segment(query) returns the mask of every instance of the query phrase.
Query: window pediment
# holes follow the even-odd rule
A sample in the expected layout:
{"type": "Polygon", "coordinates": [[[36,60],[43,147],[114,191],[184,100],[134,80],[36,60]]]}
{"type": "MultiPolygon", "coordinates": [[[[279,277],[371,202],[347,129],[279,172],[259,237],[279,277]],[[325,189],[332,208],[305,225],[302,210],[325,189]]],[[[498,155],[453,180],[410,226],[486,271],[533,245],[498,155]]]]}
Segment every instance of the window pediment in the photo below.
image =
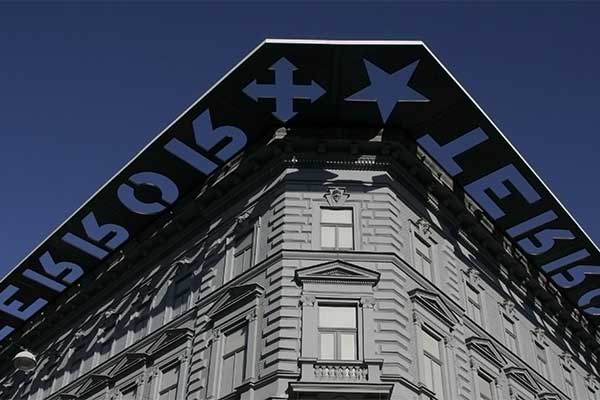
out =
{"type": "Polygon", "coordinates": [[[540,387],[533,377],[530,372],[525,369],[517,367],[510,367],[504,370],[507,377],[520,384],[527,389],[533,393],[537,393],[540,389],[540,387]]]}
{"type": "Polygon", "coordinates": [[[91,392],[104,387],[107,385],[110,379],[110,376],[101,374],[92,374],[82,385],[77,392],[77,395],[82,395],[86,393],[91,392]]]}
{"type": "Polygon", "coordinates": [[[494,344],[488,339],[476,337],[471,337],[466,340],[467,347],[481,355],[485,358],[490,361],[494,364],[499,367],[506,365],[507,361],[504,357],[498,350],[494,344]]]}
{"type": "Polygon", "coordinates": [[[192,334],[191,329],[187,328],[177,328],[173,329],[168,329],[163,332],[151,345],[148,349],[146,353],[152,354],[156,353],[160,351],[165,348],[169,347],[174,344],[179,342],[185,338],[189,338],[192,334]]]}
{"type": "Polygon", "coordinates": [[[432,314],[434,315],[451,327],[458,323],[458,319],[454,313],[440,296],[434,293],[417,288],[409,292],[410,297],[413,302],[421,306],[432,314]]]}
{"type": "Polygon", "coordinates": [[[296,272],[296,280],[302,283],[308,282],[317,283],[336,283],[375,286],[379,280],[380,274],[372,270],[339,260],[299,269],[296,272]]]}
{"type": "Polygon", "coordinates": [[[254,283],[251,284],[235,286],[228,289],[226,293],[212,306],[208,313],[209,319],[214,319],[221,315],[229,313],[230,310],[238,309],[260,297],[264,294],[264,288],[258,284],[254,283]]]}
{"type": "Polygon", "coordinates": [[[110,377],[114,377],[123,373],[131,369],[134,369],[147,361],[148,355],[145,353],[126,353],[118,362],[113,369],[109,373],[110,377]]]}

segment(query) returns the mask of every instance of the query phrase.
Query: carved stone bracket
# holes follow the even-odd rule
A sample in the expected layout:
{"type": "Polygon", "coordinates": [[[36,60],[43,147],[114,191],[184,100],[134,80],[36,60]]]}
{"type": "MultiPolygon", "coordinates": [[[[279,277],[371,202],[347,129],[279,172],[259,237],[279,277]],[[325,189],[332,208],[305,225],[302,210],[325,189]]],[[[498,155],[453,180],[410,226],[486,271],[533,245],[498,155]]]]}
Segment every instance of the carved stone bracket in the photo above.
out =
{"type": "Polygon", "coordinates": [[[480,272],[477,268],[471,266],[471,267],[468,268],[466,272],[467,278],[469,284],[476,288],[478,287],[481,281],[480,272]]]}
{"type": "Polygon", "coordinates": [[[360,300],[361,304],[363,307],[364,308],[370,309],[374,309],[376,304],[376,301],[374,297],[362,297],[360,300]]]}
{"type": "Polygon", "coordinates": [[[499,302],[499,305],[505,314],[509,317],[514,319],[518,319],[517,314],[515,310],[515,304],[512,300],[508,299],[503,300],[505,301],[499,302]]]}
{"type": "Polygon", "coordinates": [[[538,327],[530,331],[535,341],[541,345],[545,347],[546,347],[550,344],[549,343],[546,336],[545,329],[541,327],[538,327]]]}
{"type": "Polygon", "coordinates": [[[316,301],[316,297],[313,295],[302,295],[300,299],[300,301],[301,305],[309,307],[315,306],[314,305],[316,301]]]}

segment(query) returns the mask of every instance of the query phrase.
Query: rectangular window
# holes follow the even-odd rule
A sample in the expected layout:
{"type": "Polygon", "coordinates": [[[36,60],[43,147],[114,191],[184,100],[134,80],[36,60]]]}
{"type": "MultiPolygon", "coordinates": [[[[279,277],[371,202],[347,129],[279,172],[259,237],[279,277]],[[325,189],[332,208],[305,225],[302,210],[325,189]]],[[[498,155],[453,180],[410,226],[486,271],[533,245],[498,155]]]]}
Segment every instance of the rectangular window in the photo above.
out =
{"type": "Polygon", "coordinates": [[[538,372],[545,378],[549,378],[549,372],[546,352],[543,346],[536,342],[535,345],[536,360],[537,368],[538,372]]]}
{"type": "Polygon", "coordinates": [[[353,209],[343,209],[321,208],[321,247],[324,249],[354,249],[353,228],[353,209]]]}
{"type": "Polygon", "coordinates": [[[159,393],[158,400],[175,400],[177,396],[177,390],[179,374],[179,363],[161,371],[161,376],[159,393]]]}
{"type": "Polygon", "coordinates": [[[508,348],[515,353],[518,354],[518,345],[516,331],[516,327],[514,321],[506,315],[504,317],[504,334],[505,342],[508,348]]]}
{"type": "Polygon", "coordinates": [[[436,394],[436,400],[444,400],[444,391],[443,387],[444,383],[443,374],[443,366],[441,350],[441,340],[433,336],[427,330],[421,329],[423,345],[422,361],[424,374],[423,381],[427,388],[436,394]]]}
{"type": "Polygon", "coordinates": [[[319,320],[320,358],[324,360],[357,360],[357,316],[355,307],[341,306],[319,306],[319,320]]]}
{"type": "Polygon", "coordinates": [[[247,232],[236,239],[234,246],[235,246],[234,257],[234,269],[233,276],[236,276],[251,268],[253,261],[253,232],[247,232]]]}
{"type": "Polygon", "coordinates": [[[431,246],[419,237],[415,235],[414,237],[415,257],[415,265],[416,269],[428,279],[432,280],[433,276],[432,265],[432,259],[431,246]]]}
{"type": "Polygon", "coordinates": [[[247,338],[247,326],[244,326],[228,333],[225,336],[222,371],[221,376],[221,384],[220,397],[230,393],[241,384],[245,377],[247,338]]]}
{"type": "Polygon", "coordinates": [[[467,284],[466,286],[467,302],[466,307],[467,305],[467,313],[470,318],[478,324],[482,325],[481,309],[480,300],[480,293],[473,288],[472,286],[467,284]]]}
{"type": "Polygon", "coordinates": [[[478,382],[480,395],[479,400],[494,400],[494,395],[493,397],[494,389],[494,384],[492,380],[482,375],[478,375],[478,382]]]}
{"type": "Polygon", "coordinates": [[[596,400],[596,391],[595,391],[590,387],[588,385],[588,392],[587,390],[588,396],[588,400],[596,400]]]}
{"type": "Polygon", "coordinates": [[[186,277],[175,282],[173,295],[172,312],[172,319],[176,318],[180,315],[184,313],[188,308],[188,302],[190,290],[190,275],[186,276],[186,277]]]}
{"type": "Polygon", "coordinates": [[[573,378],[571,370],[566,367],[563,366],[563,376],[565,384],[565,394],[566,392],[568,398],[570,399],[574,399],[575,397],[575,392],[573,378]]]}

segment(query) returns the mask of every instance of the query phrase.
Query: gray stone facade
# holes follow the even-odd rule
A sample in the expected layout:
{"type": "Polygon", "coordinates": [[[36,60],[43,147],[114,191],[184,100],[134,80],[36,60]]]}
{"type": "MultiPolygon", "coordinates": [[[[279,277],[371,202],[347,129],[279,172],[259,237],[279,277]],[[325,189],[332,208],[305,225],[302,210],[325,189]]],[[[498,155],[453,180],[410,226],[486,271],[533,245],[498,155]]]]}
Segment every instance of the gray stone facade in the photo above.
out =
{"type": "Polygon", "coordinates": [[[182,400],[227,399],[255,400],[272,399],[484,399],[600,399],[595,354],[576,333],[578,327],[563,320],[544,301],[546,294],[535,290],[495,257],[485,237],[460,221],[460,210],[451,211],[427,182],[432,173],[416,156],[411,167],[382,144],[357,145],[343,140],[333,146],[310,139],[302,150],[280,137],[255,154],[232,161],[230,168],[139,238],[46,312],[59,318],[39,320],[30,327],[32,340],[22,344],[38,355],[38,367],[30,373],[16,372],[8,361],[18,349],[14,346],[4,351],[0,374],[0,399],[182,400]],[[322,306],[355,309],[354,359],[323,359],[319,317],[322,306]],[[351,210],[352,248],[322,248],[322,210],[351,210]]]}

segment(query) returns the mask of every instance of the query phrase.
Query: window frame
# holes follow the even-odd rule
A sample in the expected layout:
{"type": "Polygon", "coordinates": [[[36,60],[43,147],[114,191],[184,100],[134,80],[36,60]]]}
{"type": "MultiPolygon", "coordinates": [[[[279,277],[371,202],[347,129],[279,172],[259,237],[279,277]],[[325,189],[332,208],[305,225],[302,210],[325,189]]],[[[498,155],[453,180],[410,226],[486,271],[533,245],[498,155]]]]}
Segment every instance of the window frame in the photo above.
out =
{"type": "MultiPolygon", "coordinates": [[[[448,360],[446,348],[447,337],[443,335],[426,323],[419,324],[417,333],[419,336],[418,346],[419,381],[422,386],[436,395],[435,399],[442,400],[450,399],[449,395],[449,376],[447,370],[448,360]],[[425,370],[425,360],[426,358],[439,366],[441,377],[441,397],[434,387],[428,387],[425,378],[427,374],[425,370]],[[439,357],[435,356],[425,349],[424,342],[424,334],[427,334],[437,342],[439,353],[439,357]]],[[[432,380],[432,386],[436,386],[432,376],[430,377],[432,380]]],[[[433,370],[430,368],[429,372],[433,374],[433,370]]]]}
{"type": "Polygon", "coordinates": [[[356,234],[355,230],[356,222],[355,224],[356,219],[354,207],[345,205],[343,206],[327,206],[319,206],[318,230],[319,232],[319,245],[321,250],[330,250],[349,251],[356,250],[356,234]],[[350,211],[351,221],[350,223],[341,223],[323,222],[323,210],[341,211],[345,210],[350,211]],[[344,228],[350,228],[352,244],[351,247],[339,247],[339,228],[344,228]],[[334,247],[327,247],[323,246],[323,227],[331,227],[335,229],[334,247]]]}
{"type": "Polygon", "coordinates": [[[436,266],[440,265],[438,251],[438,245],[441,239],[434,230],[433,224],[429,224],[429,222],[424,222],[429,226],[426,231],[417,221],[410,220],[410,237],[409,239],[411,255],[410,253],[411,267],[428,281],[436,285],[441,278],[442,269],[436,269],[436,266]],[[422,268],[417,267],[417,240],[429,247],[430,259],[430,276],[426,275],[422,268]]]}
{"type": "Polygon", "coordinates": [[[512,352],[519,356],[520,356],[520,347],[518,331],[516,320],[515,318],[511,316],[506,313],[502,312],[501,314],[502,318],[502,323],[503,341],[505,346],[512,352]],[[511,322],[510,323],[513,329],[512,334],[508,336],[511,336],[514,340],[515,346],[514,350],[509,344],[507,338],[508,331],[507,328],[507,322],[511,322]]]}
{"type": "Polygon", "coordinates": [[[321,361],[356,361],[361,359],[359,349],[359,305],[360,305],[358,301],[351,302],[337,301],[323,299],[317,301],[317,321],[318,343],[318,359],[321,361]],[[355,328],[324,327],[320,327],[321,307],[341,307],[354,309],[355,321],[355,328]],[[354,334],[354,353],[355,357],[351,359],[344,359],[340,357],[342,352],[340,335],[350,333],[354,334]],[[331,359],[322,357],[322,333],[330,334],[334,334],[334,348],[333,350],[334,358],[331,359]]]}

